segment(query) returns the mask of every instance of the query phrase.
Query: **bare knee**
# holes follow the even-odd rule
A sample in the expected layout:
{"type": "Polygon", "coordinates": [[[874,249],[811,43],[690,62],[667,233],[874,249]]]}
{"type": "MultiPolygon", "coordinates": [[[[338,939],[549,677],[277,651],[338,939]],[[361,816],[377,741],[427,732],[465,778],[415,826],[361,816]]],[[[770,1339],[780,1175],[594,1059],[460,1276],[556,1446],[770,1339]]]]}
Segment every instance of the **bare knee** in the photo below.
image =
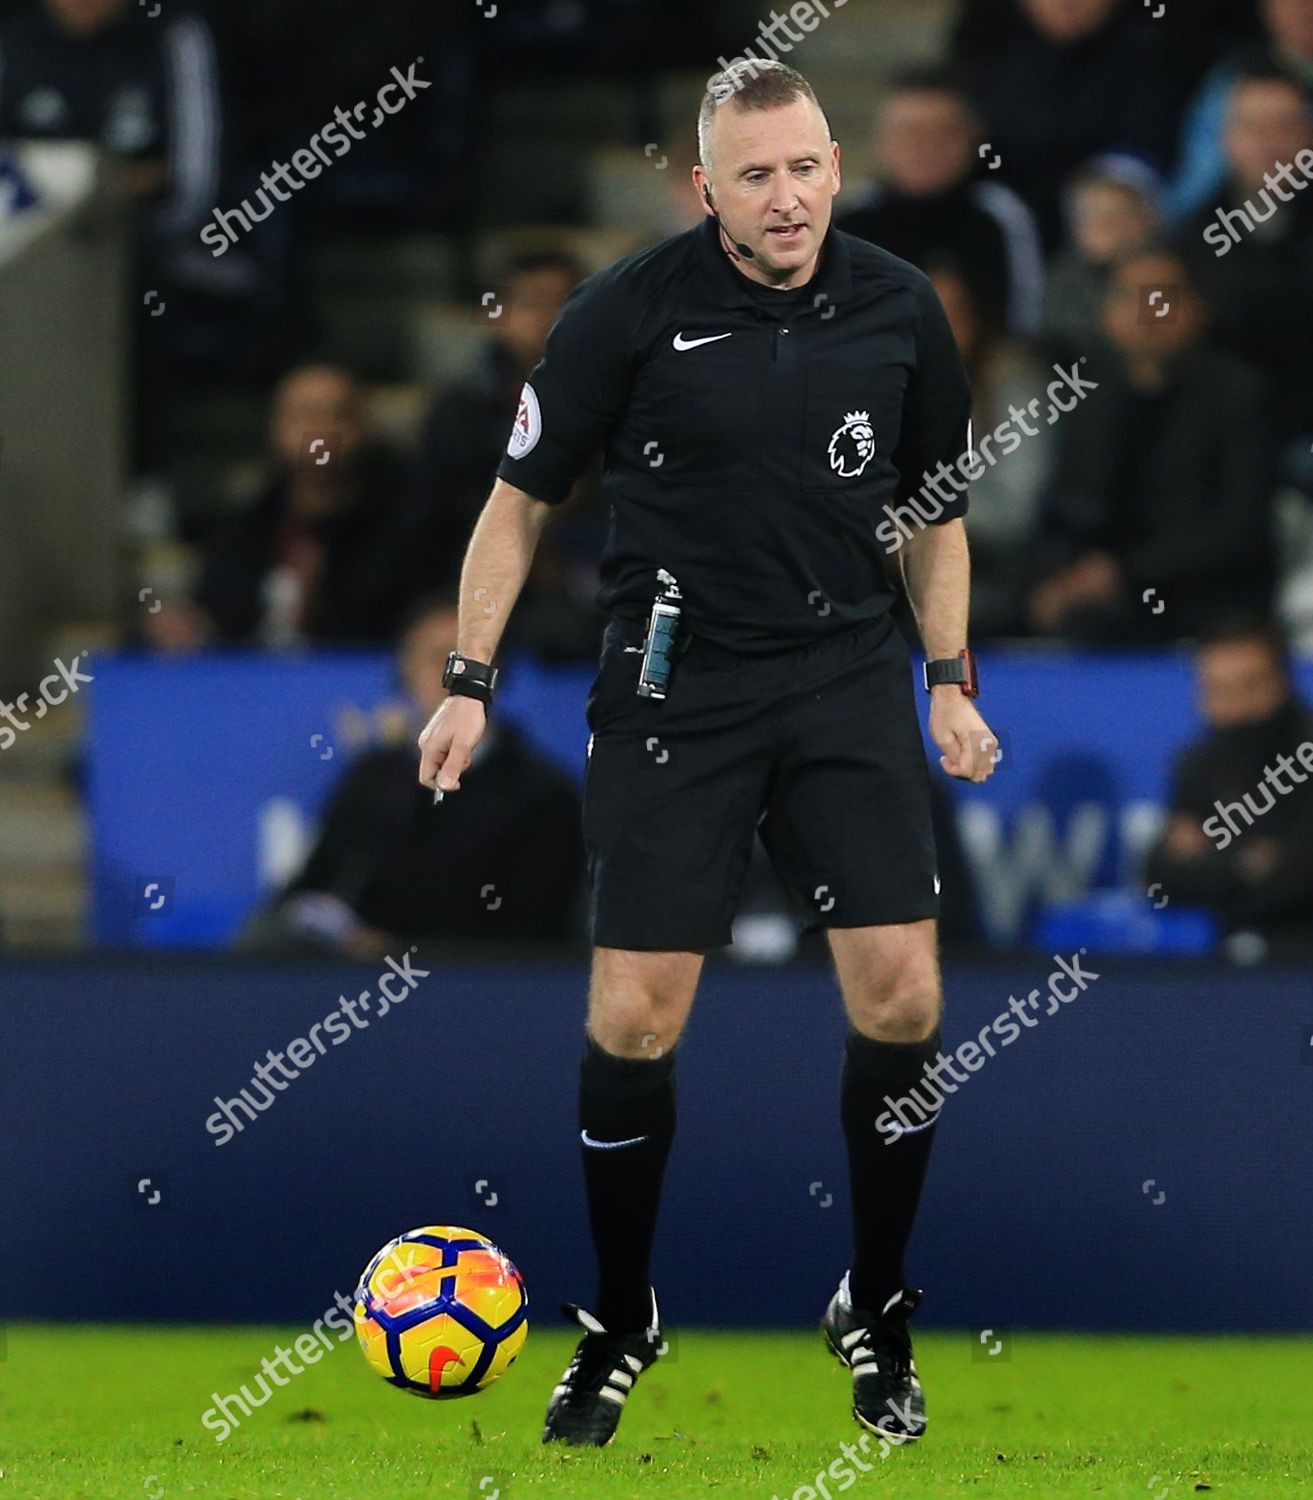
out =
{"type": "Polygon", "coordinates": [[[670,1050],[679,1039],[692,1006],[703,961],[703,954],[687,952],[644,952],[599,948],[594,953],[586,1030],[598,1046],[615,1056],[654,1060],[670,1050]]]}
{"type": "Polygon", "coordinates": [[[859,1033],[884,1041],[909,1043],[928,1039],[940,1021],[941,985],[932,922],[896,927],[831,932],[831,943],[849,1021],[859,1033]]]}
{"type": "Polygon", "coordinates": [[[855,1029],[879,1040],[908,1043],[924,1040],[932,1034],[940,1021],[941,995],[937,974],[900,971],[888,977],[879,985],[863,991],[849,1005],[849,1016],[855,1029]]]}

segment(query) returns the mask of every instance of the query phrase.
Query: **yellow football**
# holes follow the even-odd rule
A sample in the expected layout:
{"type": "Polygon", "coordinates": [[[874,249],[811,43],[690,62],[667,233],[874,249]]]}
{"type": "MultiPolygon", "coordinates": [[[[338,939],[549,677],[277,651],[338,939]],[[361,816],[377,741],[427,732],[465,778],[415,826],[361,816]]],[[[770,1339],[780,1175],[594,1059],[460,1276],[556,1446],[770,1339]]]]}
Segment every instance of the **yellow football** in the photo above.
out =
{"type": "Polygon", "coordinates": [[[514,1361],[528,1336],[527,1291],[518,1269],[492,1241],[472,1230],[451,1226],[423,1226],[391,1240],[369,1261],[354,1295],[354,1320],[358,1340],[370,1367],[394,1385],[419,1395],[439,1399],[473,1394],[500,1378],[514,1361]]]}

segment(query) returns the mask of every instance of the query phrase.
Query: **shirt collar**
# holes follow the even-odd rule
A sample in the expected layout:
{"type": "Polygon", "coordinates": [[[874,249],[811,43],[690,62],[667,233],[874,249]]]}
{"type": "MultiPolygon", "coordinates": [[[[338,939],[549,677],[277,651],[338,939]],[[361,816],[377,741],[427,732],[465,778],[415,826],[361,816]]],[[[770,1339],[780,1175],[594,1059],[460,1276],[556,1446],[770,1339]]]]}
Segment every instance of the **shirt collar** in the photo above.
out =
{"type": "MultiPolygon", "coordinates": [[[[704,267],[721,291],[720,299],[721,306],[755,308],[757,304],[748,291],[745,277],[733,264],[723,246],[718,221],[708,216],[696,231],[699,254],[704,267]]],[[[819,312],[821,308],[840,305],[850,296],[852,289],[852,261],[847,244],[832,222],[823,241],[816,273],[807,285],[820,300],[804,313],[819,312]]]]}

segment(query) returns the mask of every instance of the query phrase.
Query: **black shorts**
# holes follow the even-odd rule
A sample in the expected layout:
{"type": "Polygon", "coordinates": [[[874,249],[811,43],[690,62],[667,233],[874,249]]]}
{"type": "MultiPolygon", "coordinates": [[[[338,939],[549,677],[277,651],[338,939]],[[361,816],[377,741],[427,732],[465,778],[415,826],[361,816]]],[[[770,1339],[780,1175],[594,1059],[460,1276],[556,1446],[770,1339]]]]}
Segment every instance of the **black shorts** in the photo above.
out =
{"type": "Polygon", "coordinates": [[[931,819],[929,776],[906,645],[887,616],[806,647],[765,658],[743,657],[695,637],[676,662],[666,700],[639,698],[642,627],[612,621],[586,707],[590,738],[583,815],[590,884],[589,929],[592,945],[631,950],[692,951],[727,945],[756,832],[807,928],[907,923],[938,915],[938,879],[931,819]]]}

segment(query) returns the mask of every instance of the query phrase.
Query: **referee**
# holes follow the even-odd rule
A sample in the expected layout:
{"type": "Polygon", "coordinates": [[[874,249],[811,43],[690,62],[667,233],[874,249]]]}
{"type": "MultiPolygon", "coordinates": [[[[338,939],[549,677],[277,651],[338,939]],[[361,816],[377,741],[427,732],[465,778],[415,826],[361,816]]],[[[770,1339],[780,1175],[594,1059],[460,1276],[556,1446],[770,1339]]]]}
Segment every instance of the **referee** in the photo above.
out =
{"type": "Polygon", "coordinates": [[[948,775],[979,783],[994,768],[967,641],[969,578],[964,493],[942,487],[931,525],[911,502],[931,474],[971,470],[968,386],[942,310],[926,278],[905,262],[830,227],[841,154],[809,83],[786,65],[741,62],[710,79],[698,119],[700,163],[693,171],[706,222],[591,277],[568,300],[523,396],[497,482],[474,531],[462,571],[459,642],[443,681],[451,692],[420,737],[422,784],[455,793],[483,732],[496,678],[491,661],[547,517],[600,447],[612,515],[598,600],[611,616],[586,711],[591,734],[584,801],[593,957],[578,1121],[599,1287],[595,1313],[566,1307],[586,1332],[550,1401],[543,1440],[601,1446],[612,1439],[633,1384],[661,1353],[660,1319],[648,1272],[662,1179],[675,1128],[675,1047],[691,1009],[706,950],[727,944],[755,833],[812,924],[826,929],[849,1022],[839,1101],[850,1161],[855,1252],[821,1325],[832,1351],[852,1369],[856,1419],[900,1442],[922,1436],[927,1422],[907,1325],[921,1294],[905,1285],[903,1260],[935,1132],[934,1121],[882,1133],[875,1122],[938,1058],[940,991],[935,932],[938,889],[926,760],[876,527],[896,515],[901,568],[926,648],[930,730],[948,775]]]}

